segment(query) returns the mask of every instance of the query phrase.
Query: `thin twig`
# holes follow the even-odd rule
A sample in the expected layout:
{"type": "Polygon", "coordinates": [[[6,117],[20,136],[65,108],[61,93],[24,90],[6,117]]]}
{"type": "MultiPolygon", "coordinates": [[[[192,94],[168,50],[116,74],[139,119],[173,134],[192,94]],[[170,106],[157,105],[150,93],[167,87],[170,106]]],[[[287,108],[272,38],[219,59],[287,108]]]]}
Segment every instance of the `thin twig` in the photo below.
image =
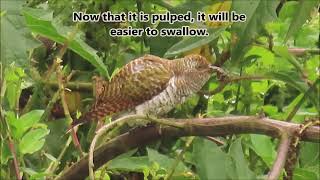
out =
{"type": "MultiPolygon", "coordinates": [[[[64,85],[62,71],[60,66],[57,66],[57,70],[56,70],[59,86],[59,90],[61,99],[62,107],[63,105],[64,114],[68,122],[72,122],[73,121],[71,116],[69,110],[66,100],[65,90],[64,85]]],[[[83,153],[82,149],[75,132],[74,128],[72,128],[71,133],[72,138],[74,143],[76,147],[80,153],[80,156],[83,156],[84,153],[83,153]]],[[[57,63],[59,63],[62,61],[58,59],[57,60],[57,61],[61,61],[57,63]]]]}
{"type": "Polygon", "coordinates": [[[226,144],[222,141],[216,138],[210,136],[206,136],[206,140],[207,139],[215,143],[220,146],[224,145],[226,144]]]}
{"type": "Polygon", "coordinates": [[[56,161],[52,161],[49,165],[45,172],[48,174],[53,174],[57,168],[60,163],[61,160],[70,144],[72,140],[71,136],[69,136],[67,141],[64,147],[60,153],[56,161]]]}
{"type": "MultiPolygon", "coordinates": [[[[64,78],[64,74],[62,72],[62,68],[60,65],[62,62],[62,58],[66,51],[68,47],[70,42],[73,40],[77,33],[79,29],[79,24],[76,24],[76,25],[73,30],[68,36],[65,41],[59,52],[56,57],[54,61],[53,67],[55,67],[55,69],[54,69],[56,72],[58,81],[59,89],[61,101],[66,119],[70,122],[72,122],[73,121],[69,111],[68,104],[67,106],[66,99],[65,90],[63,78],[64,78]]],[[[79,151],[80,152],[80,156],[83,156],[84,153],[83,152],[80,144],[76,135],[76,133],[74,129],[72,129],[71,133],[73,141],[76,147],[79,151]]],[[[67,80],[71,78],[71,76],[66,76],[68,77],[67,80]]]]}
{"type": "MultiPolygon", "coordinates": [[[[92,88],[93,86],[91,82],[79,82],[75,81],[73,82],[67,82],[65,85],[66,88],[73,90],[88,91],[92,91],[92,88]]],[[[53,81],[43,82],[45,81],[41,82],[44,83],[53,88],[59,89],[58,88],[58,83],[53,81]]]]}
{"type": "Polygon", "coordinates": [[[269,173],[268,176],[267,180],[277,180],[279,177],[284,167],[289,149],[291,139],[286,132],[283,132],[277,152],[277,156],[272,168],[269,173]]]}
{"type": "MultiPolygon", "coordinates": [[[[241,83],[239,80],[236,94],[235,106],[234,110],[237,114],[238,112],[237,113],[238,110],[238,104],[240,96],[240,93],[241,83]]],[[[242,75],[242,69],[243,71],[242,66],[241,64],[240,71],[240,79],[242,75]]]]}

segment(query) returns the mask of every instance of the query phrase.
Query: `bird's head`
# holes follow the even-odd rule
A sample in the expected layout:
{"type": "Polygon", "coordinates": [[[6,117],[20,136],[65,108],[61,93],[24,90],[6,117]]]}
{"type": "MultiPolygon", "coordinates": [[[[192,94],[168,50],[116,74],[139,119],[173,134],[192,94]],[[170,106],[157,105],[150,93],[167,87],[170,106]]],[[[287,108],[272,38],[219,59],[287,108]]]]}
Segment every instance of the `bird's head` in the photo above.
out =
{"type": "Polygon", "coordinates": [[[192,54],[194,55],[189,55],[183,58],[183,64],[185,67],[187,71],[205,72],[212,73],[214,71],[213,67],[208,61],[206,58],[200,55],[198,55],[192,54]]]}

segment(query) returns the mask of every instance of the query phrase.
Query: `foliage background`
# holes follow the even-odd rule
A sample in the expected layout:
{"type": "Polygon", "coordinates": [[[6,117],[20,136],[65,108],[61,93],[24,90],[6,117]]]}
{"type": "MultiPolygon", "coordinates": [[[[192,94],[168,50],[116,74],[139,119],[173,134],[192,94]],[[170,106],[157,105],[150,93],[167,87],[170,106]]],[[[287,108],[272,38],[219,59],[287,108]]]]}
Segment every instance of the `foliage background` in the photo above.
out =
{"type": "MultiPolygon", "coordinates": [[[[263,111],[268,117],[280,120],[301,123],[308,119],[319,118],[319,11],[319,2],[315,0],[305,1],[270,1],[266,0],[226,1],[167,1],[139,0],[119,1],[81,0],[77,1],[53,0],[10,1],[3,0],[1,4],[1,162],[1,179],[15,178],[13,164],[13,149],[20,168],[20,174],[31,179],[36,179],[55,176],[81,157],[79,151],[71,143],[71,139],[66,132],[70,119],[66,117],[59,99],[57,74],[52,71],[52,64],[66,41],[70,41],[66,52],[63,57],[63,75],[66,76],[75,71],[69,83],[74,83],[78,90],[66,91],[66,101],[72,117],[76,117],[77,112],[86,112],[92,103],[91,80],[94,75],[109,77],[126,63],[145,54],[152,54],[161,57],[174,58],[193,53],[201,54],[214,63],[221,66],[233,77],[245,77],[246,80],[229,83],[218,93],[212,96],[196,95],[183,104],[178,106],[167,115],[172,118],[190,118],[200,116],[256,115],[263,111]],[[181,23],[170,24],[161,22],[155,25],[147,23],[92,23],[74,24],[71,20],[72,11],[85,11],[90,14],[109,10],[115,13],[132,11],[150,13],[163,13],[168,10],[175,13],[183,13],[190,10],[194,13],[199,10],[211,13],[230,9],[247,15],[247,21],[243,23],[228,24],[220,23],[191,24],[192,27],[207,27],[211,35],[205,38],[197,37],[110,37],[108,32],[112,28],[132,26],[144,28],[150,26],[155,28],[180,27],[187,24],[181,23]]],[[[182,151],[184,152],[181,160],[174,170],[173,179],[243,179],[264,178],[275,159],[278,140],[262,135],[249,134],[247,135],[233,135],[218,138],[224,145],[218,145],[204,138],[184,138],[163,140],[142,148],[133,150],[109,162],[106,171],[103,167],[95,173],[97,177],[107,178],[118,176],[131,176],[129,172],[138,172],[155,179],[167,176],[172,171],[176,156],[182,151]]],[[[319,143],[308,143],[302,142],[298,160],[294,172],[294,179],[319,179],[319,143]]],[[[80,128],[78,135],[82,149],[86,152],[91,141],[95,127],[91,124],[80,128]]],[[[204,86],[204,91],[212,91],[222,83],[214,77],[204,86]]]]}

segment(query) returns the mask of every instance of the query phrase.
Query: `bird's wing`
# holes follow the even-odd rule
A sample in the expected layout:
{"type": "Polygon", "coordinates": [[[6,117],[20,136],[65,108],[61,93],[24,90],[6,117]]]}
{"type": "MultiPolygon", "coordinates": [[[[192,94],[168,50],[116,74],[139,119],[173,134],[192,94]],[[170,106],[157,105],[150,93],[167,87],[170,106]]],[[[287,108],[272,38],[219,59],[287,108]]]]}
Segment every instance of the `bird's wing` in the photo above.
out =
{"type": "Polygon", "coordinates": [[[128,109],[130,109],[142,103],[151,99],[155,96],[159,94],[167,87],[168,83],[173,76],[173,73],[170,69],[168,60],[164,60],[158,57],[150,55],[148,55],[132,61],[126,65],[113,77],[111,81],[105,84],[104,91],[99,96],[89,112],[84,115],[79,121],[73,124],[78,124],[86,121],[93,120],[97,120],[109,115],[128,109]]]}

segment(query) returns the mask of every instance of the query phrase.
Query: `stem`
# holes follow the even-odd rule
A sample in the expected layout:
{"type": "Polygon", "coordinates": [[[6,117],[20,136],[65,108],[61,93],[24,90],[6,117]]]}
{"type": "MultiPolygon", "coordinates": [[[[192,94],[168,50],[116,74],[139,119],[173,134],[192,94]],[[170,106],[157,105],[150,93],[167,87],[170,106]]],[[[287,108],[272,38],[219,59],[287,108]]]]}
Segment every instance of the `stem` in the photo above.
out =
{"type": "MultiPolygon", "coordinates": [[[[238,85],[236,96],[235,109],[233,110],[237,113],[239,99],[240,93],[241,83],[239,80],[238,85]]],[[[238,78],[241,78],[242,74],[242,66],[241,64],[240,71],[240,77],[238,78]]]]}
{"type": "Polygon", "coordinates": [[[53,174],[57,168],[61,160],[70,144],[72,140],[71,136],[70,135],[64,147],[60,153],[57,159],[57,161],[52,161],[49,165],[45,172],[48,174],[53,174]]]}
{"type": "Polygon", "coordinates": [[[289,53],[290,53],[296,56],[303,56],[309,53],[312,54],[320,54],[320,49],[313,49],[297,48],[288,48],[289,53]]]}
{"type": "Polygon", "coordinates": [[[226,144],[222,141],[216,138],[210,136],[206,136],[206,140],[207,139],[213,142],[219,146],[225,145],[226,144]]]}
{"type": "Polygon", "coordinates": [[[271,170],[269,173],[268,178],[266,179],[271,180],[275,180],[279,179],[279,177],[284,167],[288,153],[291,140],[285,132],[284,132],[281,137],[280,146],[279,144],[277,155],[276,161],[275,161],[271,170]]]}
{"type": "MultiPolygon", "coordinates": [[[[93,86],[91,82],[80,82],[74,81],[76,82],[67,82],[65,85],[66,88],[73,90],[79,90],[88,91],[92,91],[92,86],[93,86]]],[[[44,81],[42,82],[49,86],[55,88],[59,89],[59,86],[57,82],[52,81],[44,82],[44,81]]]]}
{"type": "MultiPolygon", "coordinates": [[[[63,82],[63,77],[62,73],[61,68],[62,67],[58,66],[56,71],[57,71],[58,82],[59,84],[59,89],[61,100],[61,101],[63,108],[65,116],[67,120],[67,121],[72,122],[73,120],[70,114],[66,100],[65,90],[63,82]]],[[[84,155],[82,149],[75,132],[74,128],[72,128],[71,133],[72,138],[74,143],[76,147],[80,153],[80,156],[84,155]]],[[[57,61],[59,61],[60,60],[58,58],[57,61]]],[[[59,63],[61,62],[57,62],[59,63]]]]}
{"type": "Polygon", "coordinates": [[[17,179],[20,180],[23,178],[21,177],[20,176],[19,163],[17,159],[16,153],[14,145],[14,143],[10,137],[9,139],[8,145],[10,150],[10,151],[13,156],[13,160],[15,173],[17,179]]]}

